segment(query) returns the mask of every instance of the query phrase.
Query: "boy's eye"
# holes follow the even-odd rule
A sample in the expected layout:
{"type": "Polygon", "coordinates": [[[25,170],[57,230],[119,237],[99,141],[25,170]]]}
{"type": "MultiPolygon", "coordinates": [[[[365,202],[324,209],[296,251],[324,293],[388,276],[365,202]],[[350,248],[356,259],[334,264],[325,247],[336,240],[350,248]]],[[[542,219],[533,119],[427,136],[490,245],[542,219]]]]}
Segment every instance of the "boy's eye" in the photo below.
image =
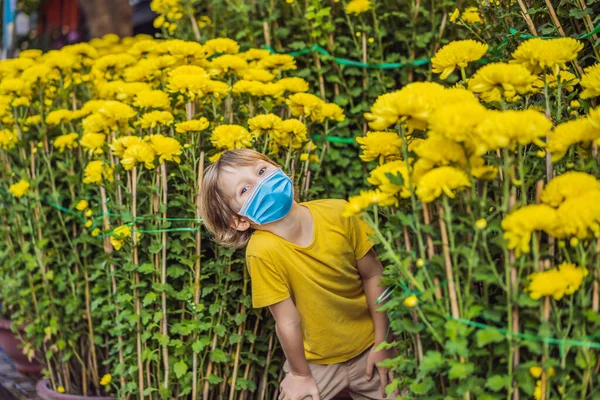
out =
{"type": "Polygon", "coordinates": [[[264,167],[260,169],[259,172],[259,176],[261,176],[266,171],[266,167],[264,167]]]}
{"type": "Polygon", "coordinates": [[[242,195],[247,192],[248,188],[246,187],[244,187],[241,191],[241,193],[242,195]]]}

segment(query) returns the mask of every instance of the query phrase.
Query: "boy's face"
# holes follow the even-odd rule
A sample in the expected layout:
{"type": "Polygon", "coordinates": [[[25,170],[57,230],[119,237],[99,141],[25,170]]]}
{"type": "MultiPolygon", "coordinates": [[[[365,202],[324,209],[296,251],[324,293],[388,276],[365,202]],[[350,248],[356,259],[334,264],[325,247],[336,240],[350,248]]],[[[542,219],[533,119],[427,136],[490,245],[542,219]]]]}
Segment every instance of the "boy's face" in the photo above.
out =
{"type": "MultiPolygon", "coordinates": [[[[223,168],[221,175],[220,188],[229,200],[229,204],[233,210],[239,213],[250,194],[258,182],[269,173],[277,168],[277,167],[267,162],[261,161],[257,161],[254,165],[244,166],[236,168],[223,168]]],[[[250,222],[243,217],[237,216],[234,219],[234,225],[239,231],[244,231],[250,228],[250,222]]]]}

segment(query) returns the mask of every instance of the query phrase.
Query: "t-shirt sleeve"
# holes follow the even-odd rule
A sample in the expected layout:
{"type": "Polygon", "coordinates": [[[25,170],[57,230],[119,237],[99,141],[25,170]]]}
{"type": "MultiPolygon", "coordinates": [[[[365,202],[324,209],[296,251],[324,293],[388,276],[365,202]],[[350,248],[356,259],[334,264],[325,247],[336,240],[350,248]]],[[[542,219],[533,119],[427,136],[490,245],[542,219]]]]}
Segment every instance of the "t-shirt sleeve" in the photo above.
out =
{"type": "Polygon", "coordinates": [[[354,247],[355,259],[359,260],[364,257],[374,244],[372,240],[371,241],[372,230],[365,221],[364,221],[358,216],[350,216],[352,217],[347,217],[351,239],[354,247]]]}
{"type": "Polygon", "coordinates": [[[279,272],[271,262],[261,257],[246,255],[246,263],[251,280],[252,294],[252,303],[254,308],[260,308],[269,306],[284,300],[290,297],[290,292],[288,286],[281,277],[279,272]]]}

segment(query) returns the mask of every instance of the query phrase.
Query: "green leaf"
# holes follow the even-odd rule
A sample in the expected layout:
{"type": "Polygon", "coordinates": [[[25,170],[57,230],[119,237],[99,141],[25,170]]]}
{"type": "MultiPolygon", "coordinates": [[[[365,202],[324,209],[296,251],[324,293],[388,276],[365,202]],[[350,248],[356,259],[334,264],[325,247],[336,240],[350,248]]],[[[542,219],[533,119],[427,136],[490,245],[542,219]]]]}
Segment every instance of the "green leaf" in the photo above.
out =
{"type": "Polygon", "coordinates": [[[214,349],[210,354],[210,358],[212,361],[217,363],[222,362],[227,362],[229,358],[227,354],[223,350],[219,349],[214,349]]]}
{"type": "Polygon", "coordinates": [[[587,8],[583,10],[580,10],[579,8],[573,7],[575,8],[570,9],[569,14],[570,17],[573,17],[577,19],[581,19],[585,17],[587,15],[593,15],[593,11],[591,8],[587,8]]]}
{"type": "Polygon", "coordinates": [[[199,353],[206,347],[210,344],[210,340],[208,337],[204,337],[206,338],[199,339],[195,341],[192,345],[192,349],[195,353],[199,353]]]}
{"type": "Polygon", "coordinates": [[[491,377],[486,381],[485,386],[486,387],[495,392],[497,392],[507,387],[510,383],[510,377],[508,376],[499,375],[495,375],[491,377]]]}
{"type": "Polygon", "coordinates": [[[424,355],[418,370],[423,374],[427,374],[431,372],[439,369],[445,365],[445,361],[441,353],[436,351],[429,351],[424,355]]]}
{"type": "Polygon", "coordinates": [[[222,378],[217,376],[213,374],[211,374],[206,378],[210,384],[218,384],[222,382],[223,380],[222,378]]]}
{"type": "Polygon", "coordinates": [[[413,383],[409,385],[410,390],[415,394],[420,395],[422,395],[426,394],[431,390],[434,385],[433,381],[430,377],[426,377],[422,382],[418,383],[413,383]]]}
{"type": "Polygon", "coordinates": [[[454,362],[450,369],[447,376],[451,379],[464,379],[473,373],[474,369],[474,363],[466,363],[454,362]]]}
{"type": "Polygon", "coordinates": [[[150,292],[146,294],[143,299],[143,306],[145,307],[155,302],[157,298],[157,294],[153,292],[150,292]]]}
{"type": "Polygon", "coordinates": [[[174,371],[177,377],[177,378],[181,378],[186,373],[188,368],[186,363],[182,360],[181,360],[174,364],[174,371]]]}
{"type": "Polygon", "coordinates": [[[476,336],[477,346],[481,348],[482,347],[490,343],[494,343],[501,342],[505,340],[505,336],[496,329],[491,328],[482,329],[477,331],[476,336]]]}
{"type": "Polygon", "coordinates": [[[154,273],[155,269],[154,265],[150,263],[144,263],[138,267],[138,272],[142,274],[149,274],[154,273]]]}

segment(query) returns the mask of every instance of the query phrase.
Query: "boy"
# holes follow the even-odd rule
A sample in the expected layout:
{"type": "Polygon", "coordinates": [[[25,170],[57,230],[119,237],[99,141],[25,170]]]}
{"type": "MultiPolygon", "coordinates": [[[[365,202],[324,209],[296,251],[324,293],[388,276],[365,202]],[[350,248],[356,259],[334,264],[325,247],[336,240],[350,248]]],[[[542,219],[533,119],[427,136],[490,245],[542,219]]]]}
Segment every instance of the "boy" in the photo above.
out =
{"type": "Polygon", "coordinates": [[[219,160],[206,169],[202,187],[202,213],[205,225],[214,235],[216,241],[223,245],[238,248],[246,246],[246,259],[252,285],[252,301],[255,308],[268,307],[276,322],[276,332],[287,359],[283,367],[286,374],[280,385],[279,400],[330,399],[346,388],[355,399],[385,399],[385,385],[392,380],[391,372],[374,364],[396,356],[393,350],[375,351],[376,346],[386,339],[389,322],[385,313],[377,312],[375,302],[385,288],[380,286],[382,267],[374,252],[365,227],[358,217],[346,218],[341,215],[347,202],[341,200],[318,200],[299,204],[295,202],[292,182],[272,160],[250,148],[223,152],[219,160]]]}

